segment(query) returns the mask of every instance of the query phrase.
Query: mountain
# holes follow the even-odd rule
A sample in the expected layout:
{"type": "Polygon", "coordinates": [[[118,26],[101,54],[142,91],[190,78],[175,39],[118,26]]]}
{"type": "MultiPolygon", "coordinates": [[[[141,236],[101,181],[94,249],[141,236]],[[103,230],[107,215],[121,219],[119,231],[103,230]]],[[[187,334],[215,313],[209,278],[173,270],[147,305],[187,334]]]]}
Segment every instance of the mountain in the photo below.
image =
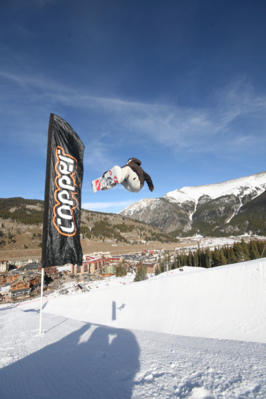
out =
{"type": "Polygon", "coordinates": [[[197,233],[204,235],[237,235],[246,233],[250,233],[262,235],[266,234],[266,226],[265,222],[266,210],[265,200],[266,198],[266,172],[263,172],[249,176],[214,184],[186,187],[172,191],[159,198],[141,200],[125,209],[121,213],[121,215],[145,222],[162,229],[166,232],[171,233],[191,235],[197,233]]]}
{"type": "MultiPolygon", "coordinates": [[[[0,198],[0,250],[19,250],[40,249],[42,244],[42,232],[43,210],[44,202],[39,200],[26,199],[19,197],[13,198],[0,198]]],[[[86,241],[98,241],[114,243],[137,244],[143,241],[171,242],[176,241],[173,237],[161,230],[145,223],[133,220],[121,215],[91,211],[82,209],[81,216],[81,225],[82,243],[86,245],[86,241]]]]}

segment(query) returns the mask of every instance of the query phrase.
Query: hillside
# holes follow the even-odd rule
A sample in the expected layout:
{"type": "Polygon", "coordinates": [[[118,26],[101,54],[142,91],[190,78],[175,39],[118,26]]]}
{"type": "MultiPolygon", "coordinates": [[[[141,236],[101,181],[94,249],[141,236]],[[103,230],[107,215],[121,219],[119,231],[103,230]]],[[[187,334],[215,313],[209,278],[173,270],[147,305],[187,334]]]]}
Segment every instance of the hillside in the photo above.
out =
{"type": "Polygon", "coordinates": [[[266,339],[266,325],[265,318],[266,258],[253,261],[207,269],[185,267],[183,271],[174,270],[138,283],[133,282],[134,274],[121,278],[110,278],[100,282],[88,282],[89,292],[61,295],[57,292],[45,298],[43,310],[44,335],[38,336],[39,310],[40,303],[37,299],[12,306],[0,305],[0,319],[2,326],[0,372],[0,399],[41,399],[46,398],[69,399],[76,397],[80,399],[133,399],[168,398],[189,399],[264,399],[266,395],[265,373],[266,339]]]}
{"type": "MultiPolygon", "coordinates": [[[[37,200],[24,199],[19,198],[12,198],[0,199],[0,252],[9,250],[18,251],[35,250],[31,253],[36,255],[41,252],[42,234],[43,206],[43,201],[37,200]]],[[[134,221],[124,216],[120,215],[83,210],[81,216],[81,225],[82,243],[85,251],[87,247],[92,248],[92,244],[99,242],[113,244],[121,243],[129,246],[143,242],[174,242],[175,239],[161,230],[148,225],[142,222],[134,221]]]]}
{"type": "Polygon", "coordinates": [[[146,281],[108,289],[108,285],[103,284],[93,295],[88,294],[89,304],[79,295],[50,298],[45,308],[46,312],[64,316],[75,319],[122,328],[148,330],[171,334],[204,337],[220,339],[232,339],[248,341],[266,342],[266,320],[261,320],[266,308],[266,298],[264,294],[266,289],[265,258],[257,260],[212,268],[211,270],[203,268],[191,267],[185,267],[185,274],[177,269],[161,274],[146,281]],[[116,317],[110,317],[111,305],[113,301],[118,308],[124,303],[123,310],[116,310],[116,317]],[[249,296],[245,291],[248,286],[249,296]]]}
{"type": "Polygon", "coordinates": [[[246,234],[250,233],[260,235],[266,235],[266,213],[265,209],[266,171],[258,174],[214,184],[200,186],[186,187],[172,191],[159,198],[146,200],[142,200],[130,206],[122,211],[121,215],[130,217],[136,220],[140,220],[162,229],[166,232],[178,235],[192,235],[199,233],[205,236],[222,236],[246,234]]]}
{"type": "Polygon", "coordinates": [[[256,231],[258,235],[264,235],[265,233],[266,206],[266,192],[265,192],[259,196],[252,201],[244,205],[240,210],[238,214],[234,217],[232,221],[232,225],[238,226],[241,231],[249,230],[250,231],[256,231]]]}

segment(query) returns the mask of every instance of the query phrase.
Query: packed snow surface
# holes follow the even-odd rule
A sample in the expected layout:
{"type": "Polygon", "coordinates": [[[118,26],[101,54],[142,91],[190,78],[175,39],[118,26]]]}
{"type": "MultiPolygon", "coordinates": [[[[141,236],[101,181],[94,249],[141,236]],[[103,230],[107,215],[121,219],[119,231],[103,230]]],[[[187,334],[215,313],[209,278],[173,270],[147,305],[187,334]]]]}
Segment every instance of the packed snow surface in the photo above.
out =
{"type": "Polygon", "coordinates": [[[134,276],[129,274],[124,278],[110,278],[102,281],[85,284],[90,291],[71,293],[71,286],[67,287],[70,294],[62,295],[55,293],[44,298],[43,315],[43,335],[38,335],[40,299],[17,304],[0,306],[1,342],[0,399],[56,399],[89,398],[96,399],[111,398],[120,399],[171,398],[204,399],[266,398],[265,374],[266,370],[266,258],[247,262],[207,269],[186,267],[167,272],[138,283],[133,282],[134,276]]]}

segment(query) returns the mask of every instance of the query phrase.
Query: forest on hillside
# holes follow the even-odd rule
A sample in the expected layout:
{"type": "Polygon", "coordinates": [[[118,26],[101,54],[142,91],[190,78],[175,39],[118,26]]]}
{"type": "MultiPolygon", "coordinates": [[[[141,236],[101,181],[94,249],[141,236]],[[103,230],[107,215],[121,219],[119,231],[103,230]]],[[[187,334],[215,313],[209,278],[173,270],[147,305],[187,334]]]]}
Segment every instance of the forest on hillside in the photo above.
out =
{"type": "Polygon", "coordinates": [[[167,257],[162,261],[156,271],[157,274],[166,270],[167,264],[173,269],[185,266],[189,266],[209,268],[229,264],[257,259],[266,256],[266,240],[252,240],[248,242],[241,240],[241,242],[237,242],[232,245],[228,245],[220,247],[216,247],[212,250],[208,248],[199,248],[194,251],[185,251],[176,255],[172,264],[167,257]]]}

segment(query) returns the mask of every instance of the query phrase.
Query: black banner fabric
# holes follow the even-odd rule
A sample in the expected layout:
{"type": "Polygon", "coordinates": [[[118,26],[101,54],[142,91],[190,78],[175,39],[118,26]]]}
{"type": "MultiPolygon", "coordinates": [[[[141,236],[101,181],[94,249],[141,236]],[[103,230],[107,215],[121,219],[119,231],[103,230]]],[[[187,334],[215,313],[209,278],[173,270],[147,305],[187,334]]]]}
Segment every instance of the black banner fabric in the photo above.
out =
{"type": "Polygon", "coordinates": [[[82,250],[80,242],[81,195],[82,182],[83,176],[83,163],[84,145],[77,134],[67,122],[55,114],[51,114],[50,119],[48,137],[46,173],[44,215],[43,224],[42,259],[42,267],[59,266],[69,263],[80,265],[82,264],[82,250]]]}

